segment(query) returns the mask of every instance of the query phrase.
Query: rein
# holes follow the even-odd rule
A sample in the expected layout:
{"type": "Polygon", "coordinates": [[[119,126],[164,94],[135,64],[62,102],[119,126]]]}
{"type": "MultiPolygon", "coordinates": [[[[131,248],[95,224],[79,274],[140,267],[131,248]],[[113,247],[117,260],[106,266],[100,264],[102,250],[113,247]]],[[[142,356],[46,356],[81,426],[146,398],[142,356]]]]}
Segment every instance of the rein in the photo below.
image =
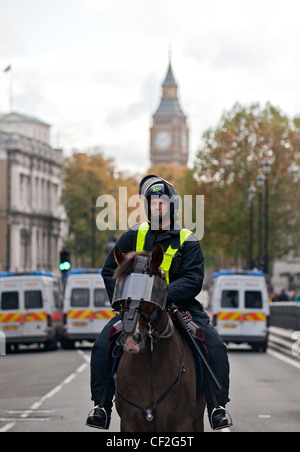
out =
{"type": "MultiPolygon", "coordinates": [[[[180,341],[181,349],[181,360],[179,372],[176,378],[173,382],[168,388],[159,398],[153,405],[146,408],[141,407],[128,399],[121,393],[118,387],[117,380],[117,375],[115,372],[114,379],[116,391],[120,398],[128,404],[144,412],[146,421],[147,421],[148,425],[150,431],[156,431],[156,429],[154,417],[155,411],[160,403],[164,400],[174,387],[176,384],[180,384],[181,377],[186,370],[186,365],[184,359],[184,353],[182,340],[179,334],[177,333],[180,341]]],[[[168,315],[169,320],[167,328],[158,338],[164,338],[171,337],[174,332],[174,326],[172,321],[168,315]],[[164,335],[168,330],[170,323],[172,326],[172,334],[164,335]]]]}
{"type": "Polygon", "coordinates": [[[152,324],[153,320],[155,320],[157,315],[157,311],[154,311],[154,312],[149,319],[143,312],[139,313],[145,318],[148,323],[148,328],[149,330],[147,334],[151,341],[151,352],[153,352],[153,346],[154,340],[165,339],[167,339],[173,336],[175,330],[173,321],[172,320],[170,316],[168,314],[168,323],[165,329],[161,334],[154,330],[152,324]],[[170,330],[169,334],[168,330],[170,330]]]}

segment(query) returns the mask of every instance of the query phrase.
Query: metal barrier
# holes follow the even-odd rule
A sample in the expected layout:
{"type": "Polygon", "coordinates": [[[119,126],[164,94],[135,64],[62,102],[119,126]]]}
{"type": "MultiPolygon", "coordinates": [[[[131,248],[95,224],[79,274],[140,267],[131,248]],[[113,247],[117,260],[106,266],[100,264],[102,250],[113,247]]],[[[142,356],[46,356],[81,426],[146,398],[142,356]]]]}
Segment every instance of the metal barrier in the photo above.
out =
{"type": "Polygon", "coordinates": [[[300,304],[293,302],[275,302],[270,305],[270,316],[269,339],[269,348],[295,359],[299,362],[300,356],[300,304]]]}
{"type": "Polygon", "coordinates": [[[289,331],[281,328],[273,327],[269,327],[269,342],[268,344],[269,348],[277,351],[289,356],[297,356],[293,351],[293,346],[297,343],[297,339],[294,335],[294,332],[289,331]]]}
{"type": "Polygon", "coordinates": [[[6,353],[6,338],[4,332],[0,331],[0,356],[4,356],[6,353]]]}
{"type": "Polygon", "coordinates": [[[300,331],[300,303],[292,302],[275,302],[270,305],[270,326],[275,327],[282,328],[288,330],[296,331],[300,331]]]}

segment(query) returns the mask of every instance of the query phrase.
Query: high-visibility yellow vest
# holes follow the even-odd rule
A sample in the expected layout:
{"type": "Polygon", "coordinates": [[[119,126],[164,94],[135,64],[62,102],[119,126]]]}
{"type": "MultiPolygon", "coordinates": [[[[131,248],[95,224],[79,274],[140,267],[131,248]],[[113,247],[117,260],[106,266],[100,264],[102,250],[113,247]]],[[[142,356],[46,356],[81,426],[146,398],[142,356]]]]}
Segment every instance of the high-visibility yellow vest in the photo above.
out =
{"type": "MultiPolygon", "coordinates": [[[[178,251],[178,248],[172,248],[170,244],[167,250],[164,254],[164,258],[160,268],[164,271],[167,284],[169,284],[169,271],[171,267],[174,255],[175,256],[178,251]]],[[[137,252],[140,252],[144,250],[144,248],[147,232],[149,231],[150,225],[148,222],[143,222],[139,227],[137,236],[136,249],[137,252]]],[[[180,230],[180,246],[184,245],[183,244],[192,233],[192,232],[184,228],[180,230]]]]}

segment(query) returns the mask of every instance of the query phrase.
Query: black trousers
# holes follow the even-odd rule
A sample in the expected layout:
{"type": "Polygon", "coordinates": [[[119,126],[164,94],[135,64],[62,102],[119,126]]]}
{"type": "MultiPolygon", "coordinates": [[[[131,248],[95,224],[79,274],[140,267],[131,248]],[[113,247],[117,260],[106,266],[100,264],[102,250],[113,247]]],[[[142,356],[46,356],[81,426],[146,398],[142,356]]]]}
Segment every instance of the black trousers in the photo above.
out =
{"type": "MultiPolygon", "coordinates": [[[[223,406],[230,401],[229,396],[229,373],[230,373],[227,349],[214,327],[209,322],[209,318],[203,310],[190,310],[193,319],[204,331],[206,338],[206,344],[210,357],[210,364],[222,388],[221,392],[213,385],[219,404],[223,406]]],[[[117,315],[106,325],[94,344],[92,352],[91,363],[91,386],[92,400],[96,403],[100,402],[108,382],[111,377],[112,367],[112,359],[107,354],[107,349],[109,342],[109,337],[111,326],[121,319],[117,315]]],[[[112,384],[110,392],[106,396],[105,408],[108,409],[112,406],[112,401],[114,393],[114,388],[112,384]]],[[[215,408],[209,391],[205,391],[209,413],[215,408]]]]}

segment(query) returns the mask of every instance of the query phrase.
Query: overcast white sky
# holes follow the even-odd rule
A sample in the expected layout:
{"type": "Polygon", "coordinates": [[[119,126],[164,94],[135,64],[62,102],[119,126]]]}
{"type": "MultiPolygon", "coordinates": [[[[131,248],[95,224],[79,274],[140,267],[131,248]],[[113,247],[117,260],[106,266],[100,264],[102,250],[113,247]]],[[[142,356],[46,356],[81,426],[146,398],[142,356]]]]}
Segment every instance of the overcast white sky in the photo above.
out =
{"type": "Polygon", "coordinates": [[[114,157],[119,168],[145,170],[149,165],[149,130],[151,118],[159,103],[162,83],[167,70],[169,47],[171,43],[173,69],[178,82],[181,105],[188,116],[191,134],[190,153],[190,164],[192,164],[203,133],[207,128],[216,126],[224,110],[230,110],[236,101],[246,105],[259,101],[263,105],[267,100],[278,106],[290,117],[300,115],[300,0],[76,0],[0,0],[0,113],[9,111],[9,74],[2,71],[10,64],[13,68],[14,90],[14,111],[36,116],[52,125],[52,144],[66,148],[68,153],[73,146],[84,150],[90,146],[100,146],[106,156],[114,157]]]}

